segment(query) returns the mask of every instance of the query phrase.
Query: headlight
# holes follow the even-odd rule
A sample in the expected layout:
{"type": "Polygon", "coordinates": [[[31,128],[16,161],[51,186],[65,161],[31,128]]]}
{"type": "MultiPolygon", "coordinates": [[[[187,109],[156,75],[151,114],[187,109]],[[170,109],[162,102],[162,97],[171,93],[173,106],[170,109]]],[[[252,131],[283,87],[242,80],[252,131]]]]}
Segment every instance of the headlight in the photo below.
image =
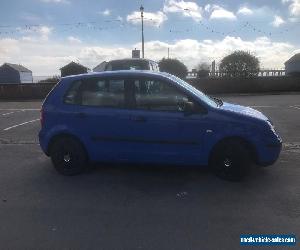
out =
{"type": "Polygon", "coordinates": [[[269,127],[272,132],[277,138],[280,142],[282,140],[280,136],[278,134],[275,129],[275,127],[272,122],[268,120],[267,122],[269,126],[269,127]]]}
{"type": "Polygon", "coordinates": [[[270,128],[273,132],[275,132],[275,128],[273,124],[270,120],[267,120],[267,122],[270,128]]]}

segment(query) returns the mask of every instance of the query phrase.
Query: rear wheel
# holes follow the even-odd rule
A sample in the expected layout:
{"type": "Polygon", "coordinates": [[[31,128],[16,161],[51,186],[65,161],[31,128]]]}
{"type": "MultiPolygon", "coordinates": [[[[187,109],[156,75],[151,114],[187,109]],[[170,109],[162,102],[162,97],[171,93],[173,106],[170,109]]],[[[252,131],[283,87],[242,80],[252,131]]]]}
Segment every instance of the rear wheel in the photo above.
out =
{"type": "Polygon", "coordinates": [[[220,178],[232,181],[238,181],[242,179],[242,178],[246,176],[249,170],[251,161],[250,160],[250,153],[248,149],[245,144],[239,141],[231,140],[233,141],[227,140],[217,145],[213,151],[210,161],[210,166],[213,172],[220,178]]]}
{"type": "Polygon", "coordinates": [[[84,171],[87,167],[88,162],[87,157],[85,150],[82,145],[79,141],[71,137],[62,137],[54,140],[50,147],[50,156],[54,166],[56,170],[60,173],[64,175],[75,175],[80,173],[84,171]]]}

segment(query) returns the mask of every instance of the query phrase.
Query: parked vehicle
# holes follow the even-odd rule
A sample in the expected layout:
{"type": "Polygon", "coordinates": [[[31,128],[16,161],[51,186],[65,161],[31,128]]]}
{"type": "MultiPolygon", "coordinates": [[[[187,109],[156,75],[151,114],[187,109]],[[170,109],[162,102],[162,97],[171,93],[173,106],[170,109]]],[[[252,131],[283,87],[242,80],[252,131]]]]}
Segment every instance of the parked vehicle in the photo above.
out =
{"type": "Polygon", "coordinates": [[[209,97],[182,80],[170,74],[158,72],[130,71],[114,71],[79,75],[62,78],[59,83],[49,94],[42,105],[41,116],[41,130],[39,134],[40,145],[45,154],[50,156],[55,167],[59,172],[65,175],[72,175],[80,173],[86,169],[89,162],[121,162],[163,164],[209,166],[220,177],[231,180],[239,180],[246,174],[250,164],[255,163],[259,165],[271,165],[276,161],[281,150],[282,142],[273,125],[265,115],[251,108],[224,102],[218,99],[209,97]]]}
{"type": "Polygon", "coordinates": [[[130,58],[128,59],[113,60],[108,62],[105,67],[105,71],[128,70],[144,70],[159,71],[159,67],[158,63],[152,60],[139,58],[130,58]]]}

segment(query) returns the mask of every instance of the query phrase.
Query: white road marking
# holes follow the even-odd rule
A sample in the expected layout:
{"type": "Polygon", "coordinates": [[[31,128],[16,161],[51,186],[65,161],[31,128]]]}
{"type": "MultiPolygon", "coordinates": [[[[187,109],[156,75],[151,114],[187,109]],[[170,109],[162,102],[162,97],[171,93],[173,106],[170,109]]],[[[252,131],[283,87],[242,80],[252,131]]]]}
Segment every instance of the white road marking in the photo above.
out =
{"type": "Polygon", "coordinates": [[[26,110],[21,109],[23,110],[18,110],[6,113],[2,114],[2,116],[10,115],[11,114],[20,112],[24,112],[26,110]]]}
{"type": "Polygon", "coordinates": [[[7,109],[0,109],[0,111],[40,111],[40,109],[18,109],[11,108],[7,109]]]}
{"type": "Polygon", "coordinates": [[[35,122],[40,120],[41,119],[37,119],[29,121],[14,125],[10,127],[4,129],[4,131],[10,130],[10,129],[21,126],[26,124],[35,122]]]}
{"type": "Polygon", "coordinates": [[[300,111],[300,107],[294,106],[289,106],[292,108],[299,109],[300,111]]]}
{"type": "Polygon", "coordinates": [[[15,111],[11,112],[2,114],[2,116],[4,116],[15,113],[15,111]]]}
{"type": "Polygon", "coordinates": [[[248,107],[255,108],[277,108],[277,106],[250,106],[248,107]]]}

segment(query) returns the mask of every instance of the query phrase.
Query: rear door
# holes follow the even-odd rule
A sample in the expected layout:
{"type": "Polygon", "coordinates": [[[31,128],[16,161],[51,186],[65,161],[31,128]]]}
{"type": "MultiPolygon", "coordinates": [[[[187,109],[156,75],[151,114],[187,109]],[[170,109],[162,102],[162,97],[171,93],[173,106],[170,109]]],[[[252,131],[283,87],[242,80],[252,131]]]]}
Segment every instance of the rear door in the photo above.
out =
{"type": "Polygon", "coordinates": [[[130,116],[128,108],[131,104],[128,93],[133,91],[128,91],[132,85],[127,84],[127,80],[123,78],[96,78],[89,78],[75,82],[65,97],[66,108],[64,118],[74,134],[79,136],[84,142],[87,147],[92,159],[97,161],[114,160],[121,160],[125,156],[124,152],[130,141],[123,138],[130,138],[130,134],[132,130],[130,116]]]}

